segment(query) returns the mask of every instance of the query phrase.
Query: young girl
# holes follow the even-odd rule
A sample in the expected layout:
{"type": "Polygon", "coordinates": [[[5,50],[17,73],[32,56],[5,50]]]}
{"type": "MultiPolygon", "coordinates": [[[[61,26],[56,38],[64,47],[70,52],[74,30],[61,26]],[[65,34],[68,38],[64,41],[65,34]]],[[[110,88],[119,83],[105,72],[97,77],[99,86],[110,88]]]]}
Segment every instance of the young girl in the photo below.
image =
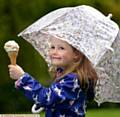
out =
{"type": "Polygon", "coordinates": [[[17,80],[15,83],[16,88],[21,90],[26,94],[24,95],[35,102],[33,107],[33,111],[40,112],[40,107],[44,107],[46,113],[46,117],[85,117],[86,102],[94,99],[94,89],[98,78],[95,70],[95,66],[99,61],[101,57],[105,52],[106,48],[111,48],[111,45],[115,38],[117,34],[118,30],[118,26],[114,22],[110,20],[110,16],[108,17],[105,16],[98,11],[93,8],[88,6],[83,5],[74,8],[70,7],[71,8],[65,8],[57,10],[45,16],[39,20],[34,24],[27,29],[23,31],[20,35],[27,40],[33,42],[33,45],[38,47],[39,52],[44,55],[45,60],[48,56],[46,56],[48,53],[51,62],[51,66],[49,70],[52,74],[55,79],[49,88],[44,87],[27,73],[18,65],[9,65],[10,78],[17,80]],[[50,47],[46,53],[46,46],[48,39],[50,47]],[[34,44],[38,44],[39,41],[39,46],[34,44]]]}
{"type": "Polygon", "coordinates": [[[97,77],[97,75],[89,60],[85,57],[86,56],[66,42],[59,39],[53,38],[55,39],[51,39],[51,45],[49,50],[49,54],[52,64],[54,67],[51,71],[55,70],[57,72],[53,72],[55,77],[55,80],[53,84],[48,88],[43,87],[43,86],[34,79],[29,74],[24,72],[20,66],[16,65],[9,65],[9,69],[10,75],[11,78],[17,80],[15,84],[16,88],[21,90],[25,92],[25,96],[34,101],[35,101],[36,107],[36,111],[40,107],[44,107],[46,112],[46,117],[83,117],[85,116],[85,112],[86,104],[87,100],[93,100],[94,98],[94,88],[96,83],[97,77]]]}

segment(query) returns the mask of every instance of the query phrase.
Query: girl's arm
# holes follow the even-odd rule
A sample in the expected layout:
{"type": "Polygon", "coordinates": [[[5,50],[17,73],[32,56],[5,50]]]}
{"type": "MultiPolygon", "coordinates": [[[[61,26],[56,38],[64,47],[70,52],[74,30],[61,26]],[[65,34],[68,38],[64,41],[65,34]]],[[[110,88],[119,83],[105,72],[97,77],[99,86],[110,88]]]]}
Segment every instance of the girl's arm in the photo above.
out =
{"type": "Polygon", "coordinates": [[[34,101],[35,101],[36,104],[40,104],[40,105],[45,107],[46,106],[52,106],[65,100],[72,100],[76,99],[79,95],[79,94],[81,91],[79,83],[79,81],[76,75],[71,73],[71,74],[66,75],[63,79],[58,82],[53,83],[49,88],[46,88],[44,87],[38,82],[34,79],[27,73],[25,73],[22,77],[15,82],[15,85],[17,89],[21,89],[24,93],[26,97],[34,101]]]}

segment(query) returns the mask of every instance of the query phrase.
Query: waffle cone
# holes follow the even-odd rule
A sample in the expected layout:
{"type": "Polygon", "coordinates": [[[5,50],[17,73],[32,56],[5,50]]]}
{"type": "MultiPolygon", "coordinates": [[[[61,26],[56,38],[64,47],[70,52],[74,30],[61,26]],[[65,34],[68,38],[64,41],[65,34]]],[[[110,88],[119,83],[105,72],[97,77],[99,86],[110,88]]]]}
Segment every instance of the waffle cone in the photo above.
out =
{"type": "Polygon", "coordinates": [[[8,55],[10,59],[10,61],[12,65],[16,65],[16,61],[18,53],[19,52],[14,51],[12,52],[8,52],[8,55]]]}

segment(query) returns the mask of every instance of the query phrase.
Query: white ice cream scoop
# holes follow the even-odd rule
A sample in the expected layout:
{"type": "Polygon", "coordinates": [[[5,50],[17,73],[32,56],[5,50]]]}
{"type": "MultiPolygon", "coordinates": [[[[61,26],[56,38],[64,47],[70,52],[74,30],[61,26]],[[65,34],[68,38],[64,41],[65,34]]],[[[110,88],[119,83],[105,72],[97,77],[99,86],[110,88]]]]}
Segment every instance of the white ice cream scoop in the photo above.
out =
{"type": "Polygon", "coordinates": [[[6,42],[4,46],[5,51],[7,52],[10,59],[12,65],[15,65],[16,63],[17,55],[18,57],[19,45],[13,40],[6,42]]]}

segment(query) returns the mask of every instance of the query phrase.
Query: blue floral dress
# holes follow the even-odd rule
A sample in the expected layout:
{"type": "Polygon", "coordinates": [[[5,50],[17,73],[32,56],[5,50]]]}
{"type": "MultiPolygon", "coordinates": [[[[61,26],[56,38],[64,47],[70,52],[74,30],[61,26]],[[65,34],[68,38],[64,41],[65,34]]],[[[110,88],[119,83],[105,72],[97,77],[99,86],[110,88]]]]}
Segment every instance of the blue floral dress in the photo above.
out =
{"type": "Polygon", "coordinates": [[[38,82],[34,79],[27,73],[26,73],[18,80],[17,80],[15,84],[17,89],[21,89],[24,93],[26,97],[30,99],[40,107],[44,107],[45,109],[45,117],[85,117],[86,100],[87,98],[86,93],[82,90],[80,86],[80,82],[77,75],[74,73],[70,73],[66,75],[62,78],[56,78],[56,81],[52,83],[50,87],[48,88],[44,87],[38,82]]]}

